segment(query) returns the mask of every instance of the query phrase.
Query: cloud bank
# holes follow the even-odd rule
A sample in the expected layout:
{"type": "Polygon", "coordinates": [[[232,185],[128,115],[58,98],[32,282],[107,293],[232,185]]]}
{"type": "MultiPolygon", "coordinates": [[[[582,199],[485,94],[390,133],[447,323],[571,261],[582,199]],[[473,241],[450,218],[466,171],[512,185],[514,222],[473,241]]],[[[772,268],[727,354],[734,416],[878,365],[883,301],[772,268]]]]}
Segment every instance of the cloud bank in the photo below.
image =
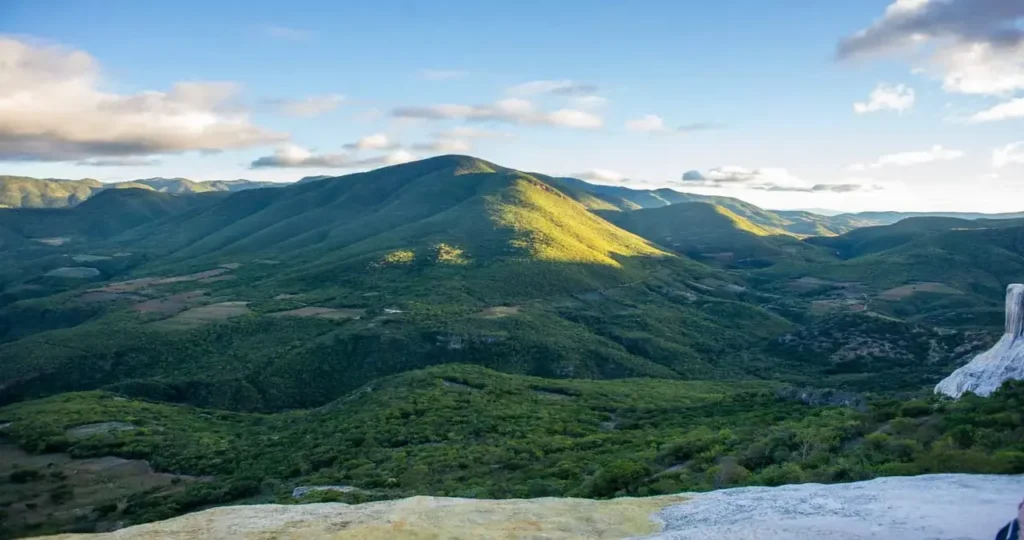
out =
{"type": "Polygon", "coordinates": [[[0,37],[0,161],[76,161],[94,158],[142,156],[193,151],[217,151],[250,147],[284,140],[287,136],[253,125],[246,112],[232,101],[240,89],[234,84],[221,82],[179,82],[166,91],[145,91],[132,94],[104,92],[98,63],[86,52],[0,37]]]}
{"type": "Polygon", "coordinates": [[[488,105],[473,105],[445,104],[422,106],[399,107],[392,110],[392,116],[398,118],[430,120],[451,120],[488,121],[524,125],[543,125],[579,129],[596,129],[602,127],[603,119],[598,115],[591,112],[573,109],[561,109],[549,112],[540,110],[530,101],[517,98],[507,98],[488,105]]]}

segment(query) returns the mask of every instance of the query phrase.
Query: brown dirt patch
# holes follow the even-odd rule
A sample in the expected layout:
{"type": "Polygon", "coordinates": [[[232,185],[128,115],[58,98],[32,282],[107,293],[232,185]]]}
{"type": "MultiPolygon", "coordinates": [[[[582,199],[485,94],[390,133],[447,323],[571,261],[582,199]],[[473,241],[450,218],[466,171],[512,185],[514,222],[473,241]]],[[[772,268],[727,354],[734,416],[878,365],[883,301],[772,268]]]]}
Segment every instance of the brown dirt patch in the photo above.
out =
{"type": "Polygon", "coordinates": [[[187,482],[198,481],[195,478],[154,472],[147,462],[113,457],[74,459],[63,453],[41,454],[28,454],[12,444],[0,444],[0,473],[5,479],[13,470],[24,469],[36,470],[40,476],[25,483],[0,482],[0,505],[7,513],[6,525],[14,530],[36,535],[41,532],[32,525],[42,523],[57,528],[75,525],[84,521],[95,523],[100,530],[111,529],[121,519],[120,508],[129,496],[151,490],[170,492],[182,489],[187,482]],[[94,509],[103,504],[117,505],[118,511],[103,517],[99,516],[94,509]],[[68,494],[66,499],[52,497],[55,490],[68,494]]]}
{"type": "Polygon", "coordinates": [[[494,306],[477,313],[477,316],[482,318],[491,319],[501,318],[518,314],[521,310],[521,307],[517,306],[494,306]]]}
{"type": "Polygon", "coordinates": [[[310,306],[300,308],[286,311],[271,313],[270,316],[281,317],[313,317],[336,320],[349,319],[359,319],[364,313],[365,309],[331,308],[310,306]]]}
{"type": "Polygon", "coordinates": [[[200,290],[196,290],[160,298],[151,299],[137,304],[132,307],[136,312],[147,313],[176,314],[192,306],[202,302],[206,291],[200,290]]]}
{"type": "Polygon", "coordinates": [[[786,287],[795,291],[808,291],[834,285],[835,282],[809,276],[805,276],[791,281],[786,284],[786,287]]]}
{"type": "Polygon", "coordinates": [[[237,276],[231,275],[219,275],[221,276],[216,276],[197,280],[198,282],[203,283],[209,283],[216,282],[233,280],[237,278],[237,276]]]}
{"type": "Polygon", "coordinates": [[[188,309],[170,318],[151,323],[161,328],[171,330],[185,330],[195,328],[207,324],[221,321],[251,313],[246,301],[227,301],[188,309]]]}
{"type": "Polygon", "coordinates": [[[82,302],[87,303],[97,303],[112,302],[124,300],[133,300],[135,301],[147,299],[139,295],[128,293],[109,292],[101,290],[96,290],[81,294],[77,299],[82,302]]]}
{"type": "Polygon", "coordinates": [[[935,282],[921,282],[900,286],[884,291],[877,296],[881,299],[886,300],[898,301],[913,294],[920,292],[936,293],[941,294],[963,294],[962,292],[943,283],[935,282]]]}
{"type": "Polygon", "coordinates": [[[150,277],[145,278],[140,278],[119,282],[109,284],[99,289],[95,289],[96,291],[113,292],[117,293],[124,292],[134,292],[143,289],[156,282],[158,278],[150,277]]]}
{"type": "Polygon", "coordinates": [[[152,283],[158,285],[169,284],[192,281],[210,278],[229,272],[230,270],[226,268],[217,268],[209,270],[186,275],[155,279],[157,280],[152,283]]]}

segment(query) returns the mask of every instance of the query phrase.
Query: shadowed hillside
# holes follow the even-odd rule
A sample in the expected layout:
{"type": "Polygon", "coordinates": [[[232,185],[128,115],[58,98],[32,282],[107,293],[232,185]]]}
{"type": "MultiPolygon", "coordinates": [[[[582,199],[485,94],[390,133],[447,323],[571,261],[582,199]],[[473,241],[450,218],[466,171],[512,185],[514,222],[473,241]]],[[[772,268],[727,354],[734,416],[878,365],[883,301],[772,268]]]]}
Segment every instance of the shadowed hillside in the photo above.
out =
{"type": "Polygon", "coordinates": [[[505,371],[555,377],[614,378],[631,376],[724,378],[788,370],[745,351],[790,328],[790,323],[746,301],[735,279],[689,259],[667,253],[646,240],[613,225],[568,195],[534,176],[464,156],[444,157],[269,190],[242,191],[137,227],[112,240],[106,249],[143,254],[150,262],[132,270],[133,281],[70,290],[62,295],[14,302],[0,312],[8,343],[0,345],[7,362],[0,371],[11,382],[0,389],[3,402],[65,390],[111,387],[139,396],[246,410],[271,410],[320,404],[375,377],[440,363],[469,362],[505,371]],[[73,350],[57,347],[57,343],[77,342],[73,350]]]}
{"type": "Polygon", "coordinates": [[[753,268],[769,266],[780,260],[788,259],[825,261],[830,258],[825,250],[817,249],[799,241],[784,230],[760,226],[722,206],[705,203],[683,203],[659,208],[637,210],[629,212],[605,212],[601,214],[622,228],[695,259],[710,264],[741,268],[753,268]]]}

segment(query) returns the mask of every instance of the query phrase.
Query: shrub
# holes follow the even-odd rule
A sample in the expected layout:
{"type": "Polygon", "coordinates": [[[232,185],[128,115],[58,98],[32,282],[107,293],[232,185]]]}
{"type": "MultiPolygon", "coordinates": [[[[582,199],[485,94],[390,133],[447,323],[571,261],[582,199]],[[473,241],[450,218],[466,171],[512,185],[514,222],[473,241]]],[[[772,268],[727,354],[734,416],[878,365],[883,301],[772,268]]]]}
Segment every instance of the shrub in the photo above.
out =
{"type": "Polygon", "coordinates": [[[42,475],[38,470],[32,469],[17,469],[9,474],[9,479],[11,483],[22,484],[40,479],[42,475]]]}

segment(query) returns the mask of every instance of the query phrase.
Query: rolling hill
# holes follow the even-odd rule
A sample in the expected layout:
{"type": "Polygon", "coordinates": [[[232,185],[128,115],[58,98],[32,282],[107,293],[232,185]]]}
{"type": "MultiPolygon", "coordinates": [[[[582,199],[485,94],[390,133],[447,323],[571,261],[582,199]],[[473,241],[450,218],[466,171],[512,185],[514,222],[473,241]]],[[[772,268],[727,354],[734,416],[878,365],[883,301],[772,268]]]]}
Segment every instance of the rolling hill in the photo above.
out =
{"type": "Polygon", "coordinates": [[[768,266],[790,258],[823,261],[831,258],[827,251],[799,241],[793,235],[782,229],[761,226],[723,206],[700,202],[674,204],[658,208],[636,210],[628,212],[602,212],[608,220],[624,229],[699,261],[709,264],[740,268],[754,268],[768,266]]]}
{"type": "Polygon", "coordinates": [[[155,178],[141,179],[122,182],[102,182],[92,179],[71,180],[61,179],[44,179],[14,176],[0,176],[0,208],[62,208],[76,205],[97,193],[111,189],[134,188],[177,194],[216,192],[232,192],[250,189],[279,186],[275,183],[240,180],[191,181],[183,178],[155,178]]]}
{"type": "Polygon", "coordinates": [[[1024,226],[1012,220],[907,219],[891,226],[863,228],[853,217],[838,221],[805,212],[773,212],[733,199],[605,186],[511,169],[467,156],[443,156],[341,177],[317,177],[274,189],[204,192],[172,178],[138,189],[106,189],[69,208],[0,209],[0,240],[4,246],[0,278],[0,456],[17,467],[0,480],[0,505],[24,497],[37,507],[9,505],[18,534],[157,519],[229,501],[291,501],[295,486],[346,485],[349,491],[315,491],[298,499],[362,501],[419,494],[498,497],[643,495],[739,485],[842,481],[923,472],[1021,472],[1020,422],[1005,414],[1020,398],[1013,385],[987,401],[970,397],[954,406],[923,396],[927,389],[1000,332],[1002,283],[1024,274],[1024,226]],[[139,469],[139,478],[114,478],[82,461],[112,456],[149,461],[120,463],[118,470],[139,469]],[[113,489],[108,500],[83,487],[97,484],[113,489]],[[34,469],[42,460],[55,465],[43,473],[34,469]]]}
{"type": "Polygon", "coordinates": [[[643,376],[670,378],[748,376],[761,369],[784,369],[740,352],[789,328],[789,322],[742,300],[743,289],[732,277],[663,249],[610,223],[555,187],[528,174],[464,156],[449,156],[270,190],[245,190],[140,226],[95,245],[109,252],[131,252],[147,261],[126,276],[144,280],[141,285],[113,285],[93,291],[71,288],[58,296],[16,301],[0,311],[1,354],[12,360],[0,366],[2,402],[67,390],[111,386],[136,395],[247,410],[271,410],[320,404],[375,377],[439,363],[472,362],[509,372],[558,377],[607,378],[643,376]],[[57,343],[77,342],[75,349],[55,349],[57,343]]]}

